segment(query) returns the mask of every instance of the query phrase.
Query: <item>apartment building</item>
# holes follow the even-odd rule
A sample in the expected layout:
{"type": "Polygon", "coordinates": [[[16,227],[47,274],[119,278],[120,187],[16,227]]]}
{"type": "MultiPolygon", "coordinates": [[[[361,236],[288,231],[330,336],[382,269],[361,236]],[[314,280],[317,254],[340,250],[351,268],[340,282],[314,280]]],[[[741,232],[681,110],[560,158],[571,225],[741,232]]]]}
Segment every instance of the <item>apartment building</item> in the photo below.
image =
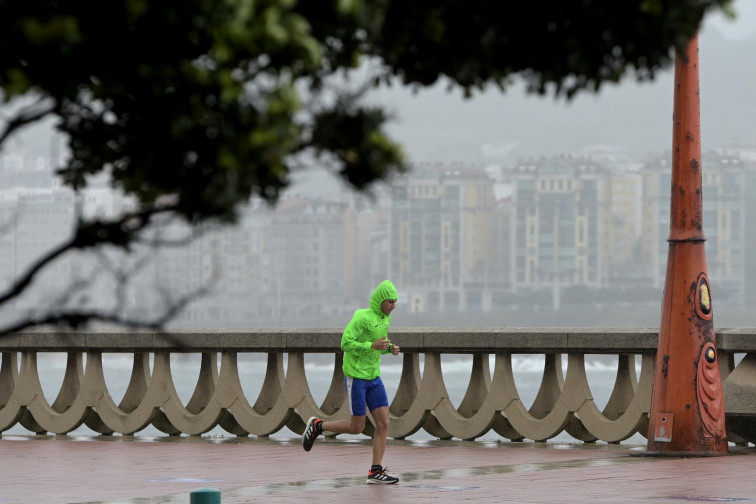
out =
{"type": "MultiPolygon", "coordinates": [[[[712,285],[713,294],[721,301],[741,303],[751,296],[747,288],[756,262],[747,252],[749,248],[756,245],[756,204],[750,196],[749,189],[756,188],[756,164],[726,153],[708,152],[702,155],[703,228],[706,239],[707,266],[712,285]]],[[[671,162],[668,156],[660,156],[648,160],[643,166],[643,258],[652,273],[654,286],[663,287],[666,269],[670,218],[671,162]]]]}
{"type": "MultiPolygon", "coordinates": [[[[11,275],[15,279],[24,274],[38,261],[72,237],[74,221],[74,194],[67,190],[44,189],[14,190],[15,209],[6,208],[6,230],[13,235],[2,240],[3,249],[0,253],[7,259],[3,261],[3,277],[8,279],[11,275]]],[[[44,307],[60,298],[61,286],[66,286],[70,284],[75,273],[72,257],[61,257],[39,274],[26,294],[15,300],[15,307],[21,309],[32,309],[44,307]]]]}
{"type": "Polygon", "coordinates": [[[607,249],[601,241],[606,236],[605,229],[608,224],[608,206],[611,188],[606,168],[597,162],[582,158],[558,157],[547,158],[521,163],[514,168],[511,174],[513,181],[513,199],[512,226],[515,231],[512,243],[512,278],[515,291],[524,288],[555,288],[573,285],[601,286],[605,278],[602,251],[607,249]]]}
{"type": "Polygon", "coordinates": [[[604,235],[600,238],[604,267],[605,281],[610,283],[614,281],[626,282],[632,279],[645,279],[647,275],[643,270],[640,258],[641,216],[642,180],[637,171],[625,171],[610,165],[607,169],[608,200],[606,206],[606,211],[602,212],[604,221],[601,227],[604,235]]]}
{"type": "Polygon", "coordinates": [[[265,297],[260,301],[267,316],[312,316],[342,312],[345,299],[355,297],[356,283],[356,220],[353,213],[346,204],[298,198],[291,198],[281,202],[266,219],[263,242],[263,264],[262,291],[265,297]]]}
{"type": "Polygon", "coordinates": [[[480,168],[453,165],[419,165],[414,168],[411,174],[397,179],[392,186],[392,204],[389,230],[390,276],[398,285],[410,312],[477,310],[490,309],[494,291],[501,288],[502,273],[493,274],[497,253],[496,245],[502,245],[496,234],[500,210],[494,197],[493,180],[480,168]]]}

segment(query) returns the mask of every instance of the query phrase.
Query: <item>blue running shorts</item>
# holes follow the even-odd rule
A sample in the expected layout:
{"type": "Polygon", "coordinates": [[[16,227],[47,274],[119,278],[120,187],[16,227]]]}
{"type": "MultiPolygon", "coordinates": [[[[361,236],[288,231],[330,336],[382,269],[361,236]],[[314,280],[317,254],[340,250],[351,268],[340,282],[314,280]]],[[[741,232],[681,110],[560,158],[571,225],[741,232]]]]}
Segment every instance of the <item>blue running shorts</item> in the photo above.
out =
{"type": "Polygon", "coordinates": [[[362,416],[366,415],[366,406],[371,412],[380,407],[388,407],[389,405],[384,385],[380,377],[371,380],[367,380],[345,376],[345,385],[348,397],[352,416],[362,416]]]}

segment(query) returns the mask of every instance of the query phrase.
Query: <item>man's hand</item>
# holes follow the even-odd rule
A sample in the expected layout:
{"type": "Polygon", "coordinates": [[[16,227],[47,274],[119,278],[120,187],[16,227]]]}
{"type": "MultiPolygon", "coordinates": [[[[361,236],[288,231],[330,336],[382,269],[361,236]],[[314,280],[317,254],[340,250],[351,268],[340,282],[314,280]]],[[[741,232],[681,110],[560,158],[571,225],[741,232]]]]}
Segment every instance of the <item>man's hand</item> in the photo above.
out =
{"type": "Polygon", "coordinates": [[[397,345],[392,343],[389,348],[389,350],[394,356],[398,355],[400,351],[400,347],[397,345]]]}
{"type": "Polygon", "coordinates": [[[391,343],[387,336],[386,337],[376,340],[371,346],[372,349],[377,350],[388,350],[391,343]]]}

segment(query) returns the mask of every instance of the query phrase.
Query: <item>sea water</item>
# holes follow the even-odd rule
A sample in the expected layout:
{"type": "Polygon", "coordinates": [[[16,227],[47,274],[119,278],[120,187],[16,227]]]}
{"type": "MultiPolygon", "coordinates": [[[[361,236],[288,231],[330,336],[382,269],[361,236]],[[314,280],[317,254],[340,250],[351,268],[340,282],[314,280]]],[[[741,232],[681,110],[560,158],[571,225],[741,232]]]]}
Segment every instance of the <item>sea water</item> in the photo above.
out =
{"type": "MultiPolygon", "coordinates": [[[[617,356],[585,356],[586,373],[594,400],[600,411],[604,408],[612,392],[617,372],[617,356]]],[[[513,376],[522,402],[528,409],[532,404],[540,388],[544,367],[544,355],[512,355],[513,376]]],[[[451,401],[458,406],[466,393],[472,368],[472,355],[443,355],[441,365],[445,385],[451,401]]],[[[186,405],[193,394],[199,374],[201,355],[173,353],[171,357],[171,367],[175,388],[182,402],[186,405]]],[[[133,354],[106,354],[102,357],[104,374],[111,397],[118,404],[123,397],[130,379],[133,363],[133,354]]],[[[305,370],[313,399],[318,404],[322,403],[332,380],[334,361],[334,355],[313,354],[305,356],[305,370]]],[[[67,357],[65,353],[40,353],[37,358],[40,381],[47,401],[51,403],[55,400],[64,377],[67,357]]],[[[261,390],[266,368],[266,356],[262,354],[238,354],[238,367],[241,384],[248,402],[253,405],[261,390]]],[[[384,356],[381,368],[381,375],[391,402],[398,386],[402,369],[401,360],[390,356],[384,356]]],[[[166,435],[149,425],[135,435],[150,437],[166,435]]],[[[219,426],[204,435],[216,437],[234,437],[219,426]]],[[[274,438],[294,438],[299,436],[286,428],[270,436],[274,438]]],[[[577,442],[564,431],[549,441],[556,442],[577,442]]],[[[407,439],[422,440],[435,439],[422,429],[407,439]]],[[[25,428],[18,424],[4,433],[9,434],[31,434],[25,428]]],[[[96,435],[87,426],[81,426],[69,435],[96,435]]],[[[645,444],[645,438],[638,433],[623,443],[645,444]]],[[[506,440],[492,430],[479,440],[506,440]]],[[[494,356],[490,355],[489,365],[492,374],[495,366],[494,356]]],[[[636,357],[636,376],[640,376],[640,358],[636,357]]],[[[567,357],[563,356],[563,373],[567,368],[567,357]]],[[[423,363],[421,355],[420,368],[422,373],[423,363]]]]}

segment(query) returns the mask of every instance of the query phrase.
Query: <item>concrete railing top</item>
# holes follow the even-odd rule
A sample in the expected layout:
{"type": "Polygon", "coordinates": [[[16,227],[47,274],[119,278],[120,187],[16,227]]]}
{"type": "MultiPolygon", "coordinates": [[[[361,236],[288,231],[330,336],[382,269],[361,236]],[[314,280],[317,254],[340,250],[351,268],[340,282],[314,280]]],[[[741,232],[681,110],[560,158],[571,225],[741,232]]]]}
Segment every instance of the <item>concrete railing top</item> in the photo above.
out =
{"type": "MultiPolygon", "coordinates": [[[[230,351],[249,352],[300,352],[331,353],[339,350],[342,329],[320,328],[307,329],[295,328],[275,329],[202,329],[154,331],[114,330],[91,330],[72,332],[52,331],[30,331],[0,336],[0,352],[32,350],[44,352],[81,351],[91,349],[106,352],[153,352],[157,351],[180,352],[230,351]]],[[[652,353],[656,351],[659,330],[655,328],[596,328],[574,327],[482,328],[440,328],[436,327],[400,328],[390,330],[390,337],[406,352],[475,353],[479,352],[546,353],[554,351],[587,353],[591,354],[652,353]]],[[[734,352],[756,352],[756,328],[732,328],[717,330],[717,345],[720,350],[734,352]]]]}

